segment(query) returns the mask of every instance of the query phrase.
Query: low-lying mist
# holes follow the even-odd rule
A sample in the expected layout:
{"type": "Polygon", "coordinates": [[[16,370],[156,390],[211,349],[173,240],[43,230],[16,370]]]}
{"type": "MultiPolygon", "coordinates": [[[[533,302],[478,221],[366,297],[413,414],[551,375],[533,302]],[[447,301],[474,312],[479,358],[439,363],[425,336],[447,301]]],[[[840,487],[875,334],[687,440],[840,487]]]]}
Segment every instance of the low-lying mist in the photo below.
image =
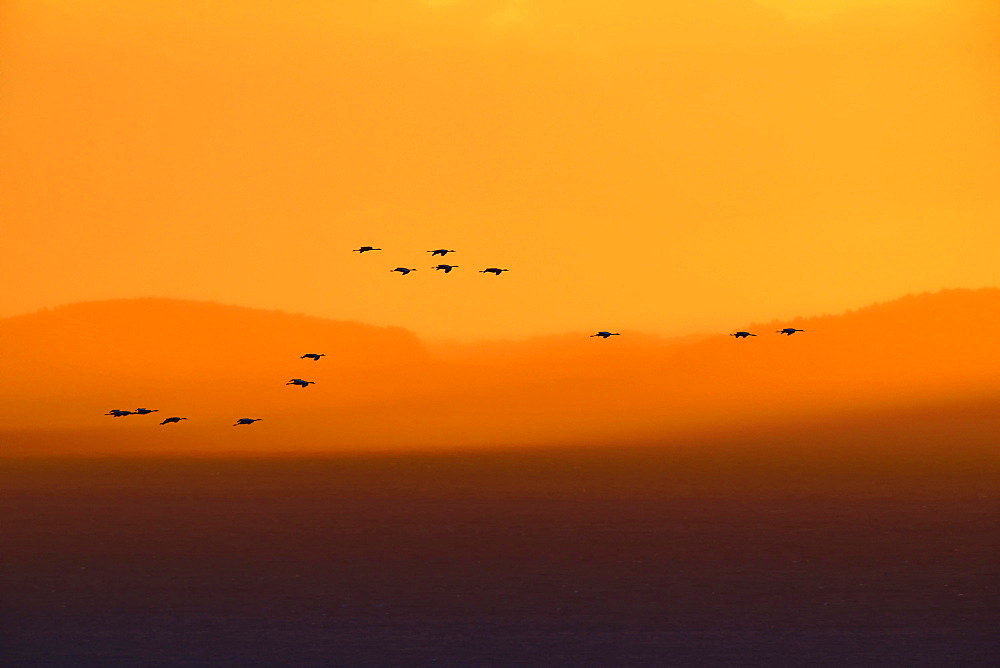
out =
{"type": "Polygon", "coordinates": [[[758,336],[740,340],[722,333],[673,340],[630,332],[605,340],[584,332],[519,341],[475,344],[423,343],[408,331],[212,304],[153,299],[78,304],[0,321],[3,410],[0,416],[7,454],[127,453],[131,454],[328,453],[348,451],[665,444],[774,431],[831,420],[852,420],[860,430],[877,415],[947,415],[957,429],[995,433],[992,411],[1000,396],[1000,362],[989,334],[1000,325],[1000,289],[917,295],[839,315],[757,324],[746,328],[758,336]],[[104,415],[112,409],[133,410],[141,406],[158,412],[117,418],[104,415]],[[285,385],[293,377],[316,382],[305,388],[285,385]],[[232,426],[242,417],[263,418],[250,426],[232,426]],[[806,330],[789,337],[776,332],[785,326],[806,330]],[[189,418],[177,424],[159,425],[169,415],[189,418]],[[327,355],[317,362],[299,357],[310,351],[327,355]]]}

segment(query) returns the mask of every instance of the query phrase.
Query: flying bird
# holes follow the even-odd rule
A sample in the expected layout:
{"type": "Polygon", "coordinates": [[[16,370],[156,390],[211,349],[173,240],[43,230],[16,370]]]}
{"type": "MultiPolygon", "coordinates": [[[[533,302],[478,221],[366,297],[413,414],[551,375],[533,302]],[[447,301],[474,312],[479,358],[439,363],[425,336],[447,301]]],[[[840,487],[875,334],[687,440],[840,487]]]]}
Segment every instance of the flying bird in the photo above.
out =
{"type": "Polygon", "coordinates": [[[739,331],[737,332],[729,335],[736,337],[737,338],[745,338],[751,336],[756,336],[758,335],[754,334],[744,331],[739,331]]]}
{"type": "Polygon", "coordinates": [[[295,378],[287,382],[286,385],[295,385],[303,387],[301,388],[305,388],[312,384],[316,383],[313,381],[307,381],[299,378],[295,378]]]}
{"type": "Polygon", "coordinates": [[[147,414],[153,412],[158,412],[159,409],[158,409],[137,408],[134,412],[136,414],[147,414]]]}
{"type": "Polygon", "coordinates": [[[501,275],[501,272],[509,271],[508,269],[504,269],[492,267],[485,269],[480,271],[479,273],[492,273],[498,276],[501,275]]]}
{"type": "Polygon", "coordinates": [[[249,425],[253,423],[262,419],[258,418],[254,419],[255,418],[241,418],[236,421],[232,426],[245,425],[249,425]]]}
{"type": "Polygon", "coordinates": [[[406,275],[411,272],[417,270],[403,267],[398,267],[389,271],[394,272],[398,272],[402,274],[402,275],[406,275]]]}
{"type": "Polygon", "coordinates": [[[606,331],[601,331],[591,336],[591,338],[596,337],[600,337],[606,339],[611,336],[620,335],[619,333],[614,333],[606,331]]]}
{"type": "Polygon", "coordinates": [[[776,333],[789,335],[789,336],[797,332],[802,332],[805,330],[788,327],[777,331],[776,333]]]}
{"type": "Polygon", "coordinates": [[[307,358],[311,359],[315,361],[319,361],[320,357],[325,356],[325,354],[308,353],[301,356],[300,359],[307,358]]]}
{"type": "Polygon", "coordinates": [[[115,417],[120,417],[130,415],[134,412],[130,411],[114,409],[107,413],[103,415],[109,415],[115,417]]]}
{"type": "Polygon", "coordinates": [[[457,265],[440,264],[433,267],[432,268],[436,270],[442,270],[446,273],[450,273],[451,270],[458,267],[457,265]]]}
{"type": "Polygon", "coordinates": [[[432,257],[440,255],[441,256],[446,256],[448,253],[455,252],[454,250],[442,249],[437,249],[435,250],[426,251],[432,254],[432,257]]]}
{"type": "Polygon", "coordinates": [[[183,417],[168,417],[160,423],[161,426],[170,423],[176,423],[182,420],[186,420],[189,418],[183,417]]]}
{"type": "Polygon", "coordinates": [[[352,252],[357,252],[362,253],[370,251],[380,251],[383,249],[369,246],[363,246],[358,249],[356,249],[352,252]]]}

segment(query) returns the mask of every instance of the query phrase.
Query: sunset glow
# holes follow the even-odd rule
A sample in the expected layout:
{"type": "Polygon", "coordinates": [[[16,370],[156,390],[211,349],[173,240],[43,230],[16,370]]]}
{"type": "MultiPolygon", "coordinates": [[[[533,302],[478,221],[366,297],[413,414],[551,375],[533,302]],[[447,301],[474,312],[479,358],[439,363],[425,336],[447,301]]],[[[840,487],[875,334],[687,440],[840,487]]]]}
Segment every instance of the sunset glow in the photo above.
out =
{"type": "Polygon", "coordinates": [[[834,313],[915,292],[997,285],[998,214],[997,13],[989,3],[871,0],[624,3],[535,1],[202,3],[200,2],[13,2],[6,11],[0,169],[4,184],[0,313],[8,316],[79,301],[136,296],[208,300],[410,329],[424,339],[503,339],[606,327],[668,335],[729,330],[734,323],[834,313]],[[425,249],[455,247],[453,274],[432,273],[425,249]],[[511,268],[497,281],[475,272],[488,265],[511,268]],[[421,268],[405,281],[387,271],[396,265],[421,268]],[[385,248],[379,256],[349,253],[365,243],[385,248]]]}
{"type": "Polygon", "coordinates": [[[997,517],[1000,512],[1000,56],[998,0],[6,0],[0,7],[0,664],[25,667],[458,668],[702,668],[709,666],[997,666],[997,517]]]}

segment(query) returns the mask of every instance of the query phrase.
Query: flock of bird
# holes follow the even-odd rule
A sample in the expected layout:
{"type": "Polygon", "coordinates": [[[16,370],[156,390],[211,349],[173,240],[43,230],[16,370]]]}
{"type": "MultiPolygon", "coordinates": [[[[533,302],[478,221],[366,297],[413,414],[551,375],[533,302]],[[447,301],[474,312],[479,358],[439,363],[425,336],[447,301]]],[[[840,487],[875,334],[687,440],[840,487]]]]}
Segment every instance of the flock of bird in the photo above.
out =
{"type": "MultiPolygon", "coordinates": [[[[427,251],[432,257],[439,256],[443,257],[450,253],[457,252],[452,249],[445,249],[441,248],[427,251]]],[[[509,270],[504,268],[488,267],[478,273],[491,273],[498,276],[509,270]]],[[[439,264],[431,268],[435,270],[440,270],[449,273],[454,269],[458,268],[458,265],[443,264],[439,264]]],[[[417,270],[416,268],[396,267],[389,272],[397,272],[405,276],[412,272],[417,270]]],[[[362,253],[376,251],[380,251],[383,249],[370,246],[363,246],[352,251],[362,253]]]]}
{"type": "MultiPolygon", "coordinates": [[[[153,412],[158,412],[159,409],[153,409],[139,408],[133,411],[114,409],[104,415],[116,417],[122,417],[130,415],[141,415],[153,412]]],[[[262,420],[262,418],[240,418],[233,426],[252,424],[254,422],[262,420]]],[[[173,416],[165,419],[160,423],[161,426],[166,424],[177,423],[182,420],[186,420],[189,418],[173,416]]]]}
{"type": "MultiPolygon", "coordinates": [[[[158,411],[159,409],[138,408],[133,411],[116,409],[112,410],[104,415],[116,417],[123,417],[131,415],[143,415],[158,411]]],[[[284,384],[304,388],[317,383],[299,378],[293,378],[284,384]]],[[[432,257],[439,256],[443,257],[456,250],[440,248],[427,251],[432,257]]],[[[249,425],[262,420],[262,418],[240,418],[231,426],[249,425]]],[[[600,331],[589,336],[607,339],[613,336],[621,336],[618,332],[600,331]]],[[[497,276],[509,270],[504,268],[488,267],[478,273],[491,273],[497,276]]],[[[313,361],[319,361],[326,354],[318,353],[305,353],[299,359],[309,359],[313,361]]],[[[184,417],[172,416],[163,420],[159,425],[178,423],[189,418],[184,417]]],[[[439,264],[431,268],[449,273],[459,265],[439,264]]],[[[373,251],[379,251],[383,249],[370,246],[362,246],[352,251],[362,254],[373,251]]],[[[738,331],[729,335],[739,339],[758,335],[747,331],[738,331]]],[[[397,267],[389,271],[399,273],[404,276],[416,270],[415,268],[397,267]]],[[[805,330],[787,327],[775,332],[790,336],[795,333],[805,330]]]]}
{"type": "MultiPolygon", "coordinates": [[[[781,334],[790,335],[789,336],[797,332],[802,332],[805,330],[788,327],[775,332],[781,334]]],[[[744,338],[757,335],[749,332],[743,331],[739,331],[729,335],[738,338],[744,338]]]]}

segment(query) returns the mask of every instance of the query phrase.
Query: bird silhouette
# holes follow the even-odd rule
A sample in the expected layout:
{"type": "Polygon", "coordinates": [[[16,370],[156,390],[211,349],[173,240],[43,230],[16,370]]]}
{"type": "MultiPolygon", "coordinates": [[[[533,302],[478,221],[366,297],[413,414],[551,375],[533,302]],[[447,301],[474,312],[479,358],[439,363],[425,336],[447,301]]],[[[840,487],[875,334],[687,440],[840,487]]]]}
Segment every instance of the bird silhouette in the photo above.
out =
{"type": "Polygon", "coordinates": [[[485,269],[480,271],[479,273],[492,273],[498,276],[501,275],[501,272],[509,271],[508,269],[504,269],[492,267],[485,269]]]}
{"type": "Polygon", "coordinates": [[[316,383],[313,381],[307,381],[299,378],[295,378],[287,382],[286,385],[296,385],[305,388],[312,384],[316,383]]]}
{"type": "Polygon", "coordinates": [[[446,256],[448,253],[455,252],[454,250],[442,249],[437,249],[435,250],[426,251],[432,254],[432,256],[446,256]]]}
{"type": "Polygon", "coordinates": [[[403,267],[398,267],[389,271],[394,272],[398,272],[402,274],[402,275],[406,275],[411,272],[417,270],[403,267]]]}
{"type": "Polygon", "coordinates": [[[253,423],[262,419],[258,418],[254,419],[255,418],[241,418],[236,421],[232,426],[245,425],[249,425],[253,423]]]}
{"type": "Polygon", "coordinates": [[[115,417],[120,417],[129,415],[133,414],[133,411],[114,409],[107,413],[103,415],[109,415],[115,417]]]}
{"type": "Polygon", "coordinates": [[[788,327],[777,331],[776,333],[789,335],[789,336],[797,332],[802,332],[805,330],[788,327]]]}
{"type": "Polygon", "coordinates": [[[756,336],[758,335],[754,334],[744,331],[739,331],[737,332],[729,335],[736,337],[737,338],[745,338],[751,336],[756,336]]]}
{"type": "Polygon", "coordinates": [[[165,419],[160,423],[161,426],[170,423],[176,423],[182,420],[186,420],[189,418],[183,417],[169,417],[165,419]]]}
{"type": "Polygon", "coordinates": [[[136,414],[142,414],[144,415],[153,412],[158,412],[159,409],[138,408],[133,411],[136,414]]]}
{"type": "Polygon", "coordinates": [[[601,331],[591,336],[591,338],[596,337],[600,337],[606,339],[611,336],[620,335],[619,333],[614,333],[606,331],[601,331]]]}
{"type": "Polygon", "coordinates": [[[451,270],[458,267],[457,265],[440,264],[433,267],[432,268],[436,270],[442,270],[446,273],[450,273],[451,270]]]}
{"type": "Polygon", "coordinates": [[[352,252],[357,252],[362,253],[370,251],[380,251],[383,249],[369,246],[363,246],[358,249],[356,249],[352,252]]]}
{"type": "Polygon", "coordinates": [[[300,359],[307,358],[311,359],[314,361],[319,361],[320,357],[325,356],[325,354],[308,353],[301,356],[300,359]]]}

